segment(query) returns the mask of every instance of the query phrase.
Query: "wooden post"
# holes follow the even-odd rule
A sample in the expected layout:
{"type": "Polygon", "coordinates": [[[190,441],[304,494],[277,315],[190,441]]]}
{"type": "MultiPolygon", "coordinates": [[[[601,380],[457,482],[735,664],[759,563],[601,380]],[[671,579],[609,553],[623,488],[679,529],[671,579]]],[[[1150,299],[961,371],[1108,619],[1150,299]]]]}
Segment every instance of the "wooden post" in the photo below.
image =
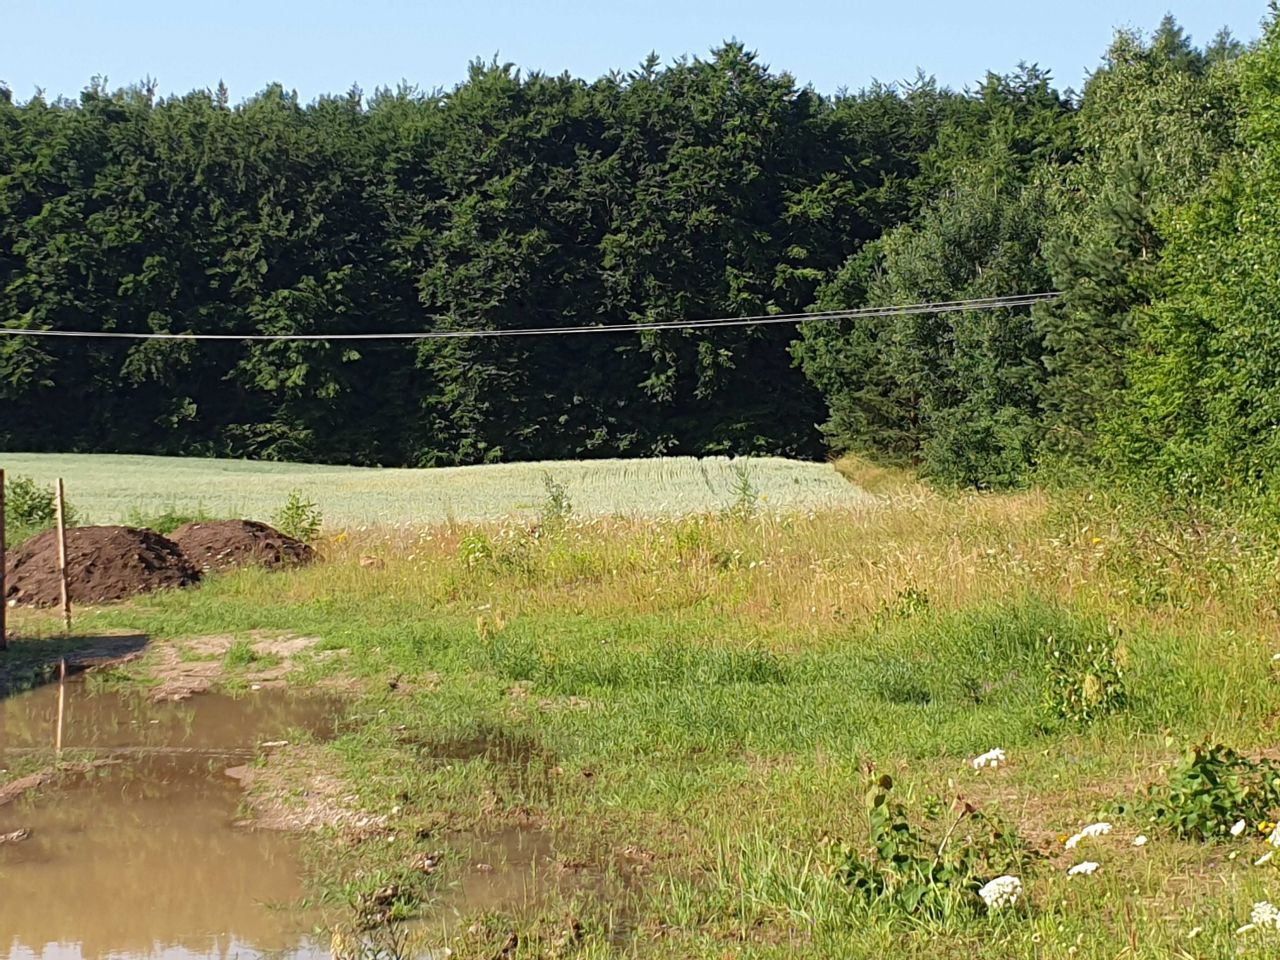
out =
{"type": "Polygon", "coordinates": [[[68,591],[68,580],[66,546],[64,482],[60,477],[56,483],[56,514],[60,587],[60,592],[64,630],[70,633],[71,623],[71,610],[68,591]]]}
{"type": "Polygon", "coordinates": [[[6,559],[5,540],[6,536],[5,521],[5,471],[0,467],[0,651],[7,649],[7,608],[5,567],[6,559]]]}
{"type": "Polygon", "coordinates": [[[66,665],[64,658],[60,660],[58,702],[55,740],[55,750],[56,758],[60,761],[62,754],[63,722],[64,722],[66,665]]]}

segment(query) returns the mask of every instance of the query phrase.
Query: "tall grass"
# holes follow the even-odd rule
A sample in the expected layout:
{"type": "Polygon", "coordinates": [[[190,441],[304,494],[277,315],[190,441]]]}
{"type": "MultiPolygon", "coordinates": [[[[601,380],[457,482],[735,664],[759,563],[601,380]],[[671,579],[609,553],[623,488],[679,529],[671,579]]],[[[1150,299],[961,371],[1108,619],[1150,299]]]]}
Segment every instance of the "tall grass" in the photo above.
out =
{"type": "MultiPolygon", "coordinates": [[[[1280,651],[1275,554],[1264,535],[1143,516],[1089,494],[938,495],[902,474],[874,475],[852,461],[840,467],[880,497],[821,510],[717,509],[688,517],[588,517],[577,512],[581,493],[567,480],[573,510],[556,518],[331,529],[318,545],[326,562],[282,575],[250,570],[212,578],[201,588],[78,613],[81,630],[141,629],[162,638],[283,631],[321,638],[298,682],[342,681],[364,697],[346,734],[324,754],[364,808],[393,820],[387,841],[332,848],[323,868],[337,889],[358,892],[393,875],[407,896],[428,898],[451,874],[422,878],[403,866],[441,843],[439,830],[543,829],[555,837],[558,861],[610,872],[639,858],[648,866],[621,886],[570,894],[553,884],[528,911],[485,912],[458,956],[495,956],[511,929],[531,944],[570,912],[589,930],[590,955],[717,957],[735,949],[752,956],[1087,957],[1268,956],[1266,941],[1234,938],[1254,899],[1280,898],[1276,875],[1202,846],[1159,835],[1139,851],[1127,839],[1144,825],[1119,821],[1115,841],[1087,851],[1104,865],[1096,878],[1067,879],[1059,835],[1069,834],[1162,775],[1182,744],[1210,733],[1248,752],[1270,747],[1280,701],[1272,655],[1280,651]],[[912,816],[960,797],[1012,824],[1047,856],[1029,877],[1023,913],[928,921],[866,910],[834,873],[835,851],[867,842],[862,794],[870,766],[891,773],[912,816]],[[1111,655],[1125,688],[1116,710],[1095,719],[1055,708],[1064,684],[1085,686],[1068,651],[1111,655]],[[999,745],[1012,761],[996,771],[975,772],[967,759],[999,745]]],[[[20,633],[58,632],[49,615],[15,611],[20,633]]]]}

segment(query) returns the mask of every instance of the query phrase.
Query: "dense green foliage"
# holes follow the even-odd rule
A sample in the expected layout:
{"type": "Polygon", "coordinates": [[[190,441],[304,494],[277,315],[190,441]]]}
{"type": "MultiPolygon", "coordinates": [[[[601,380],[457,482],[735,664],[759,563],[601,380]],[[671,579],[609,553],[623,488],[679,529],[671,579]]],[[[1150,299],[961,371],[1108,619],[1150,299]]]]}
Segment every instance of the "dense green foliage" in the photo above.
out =
{"type": "MultiPolygon", "coordinates": [[[[222,91],[158,100],[145,88],[110,92],[96,82],[76,102],[0,102],[0,322],[9,326],[125,331],[318,333],[547,327],[803,311],[846,255],[906,216],[917,157],[936,139],[943,112],[967,98],[926,85],[906,93],[882,87],[830,101],[769,70],[737,44],[710,57],[586,82],[482,63],[451,93],[427,96],[408,89],[325,98],[306,106],[277,86],[236,107],[222,91]]],[[[138,451],[391,464],[426,464],[664,452],[820,454],[821,397],[794,367],[787,349],[795,331],[785,326],[692,333],[348,344],[6,340],[0,344],[0,445],[13,448],[138,451]]]]}
{"type": "Polygon", "coordinates": [[[162,99],[143,87],[111,92],[95,81],[76,102],[0,99],[0,324],[15,327],[240,334],[546,328],[793,313],[1062,290],[1061,299],[1032,309],[904,315],[709,330],[415,341],[278,343],[3,339],[0,343],[0,446],[38,450],[127,451],[411,465],[673,453],[820,455],[828,448],[916,466],[942,483],[1015,487],[1047,469],[1103,469],[1171,495],[1273,495],[1279,413],[1267,389],[1280,362],[1274,322],[1280,156],[1276,151],[1280,34],[1274,15],[1251,50],[1222,34],[1198,48],[1170,16],[1149,36],[1122,30],[1080,92],[1058,90],[1046,72],[1028,64],[957,93],[926,79],[826,98],[763,65],[742,45],[590,82],[478,62],[456,90],[428,95],[406,88],[323,98],[307,106],[277,86],[233,107],[223,90],[162,99]]]}
{"type": "Polygon", "coordinates": [[[796,354],[831,406],[826,432],[837,447],[919,464],[937,479],[972,485],[1017,485],[1045,460],[1091,463],[1099,459],[1098,426],[1126,399],[1137,315],[1159,290],[1156,274],[1164,241],[1156,225],[1164,215],[1199,189],[1235,143],[1236,66],[1243,49],[1223,33],[1206,50],[1197,49],[1170,17],[1150,39],[1122,31],[1078,98],[1061,97],[1033,68],[986,85],[980,96],[989,113],[982,124],[949,126],[929,153],[927,166],[950,173],[911,219],[861,251],[819,295],[823,308],[949,300],[1052,289],[1064,292],[1061,300],[1026,311],[903,316],[806,326],[796,354]]]}

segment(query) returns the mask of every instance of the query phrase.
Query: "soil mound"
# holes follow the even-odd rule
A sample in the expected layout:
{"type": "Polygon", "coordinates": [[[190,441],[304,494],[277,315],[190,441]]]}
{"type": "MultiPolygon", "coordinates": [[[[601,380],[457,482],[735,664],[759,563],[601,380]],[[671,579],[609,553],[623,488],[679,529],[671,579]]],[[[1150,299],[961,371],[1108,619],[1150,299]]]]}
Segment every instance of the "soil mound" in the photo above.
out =
{"type": "MultiPolygon", "coordinates": [[[[201,573],[174,542],[150,530],[120,526],[87,526],[67,529],[68,592],[72,603],[94,604],[118,600],[162,588],[186,586],[199,580],[201,573]]],[[[52,606],[60,602],[56,531],[50,530],[35,537],[17,549],[8,551],[6,559],[6,602],[35,606],[52,606]]]]}
{"type": "Polygon", "coordinates": [[[169,535],[190,561],[200,569],[218,571],[251,564],[272,568],[305,564],[315,557],[311,547],[261,522],[244,520],[189,522],[169,535]]]}

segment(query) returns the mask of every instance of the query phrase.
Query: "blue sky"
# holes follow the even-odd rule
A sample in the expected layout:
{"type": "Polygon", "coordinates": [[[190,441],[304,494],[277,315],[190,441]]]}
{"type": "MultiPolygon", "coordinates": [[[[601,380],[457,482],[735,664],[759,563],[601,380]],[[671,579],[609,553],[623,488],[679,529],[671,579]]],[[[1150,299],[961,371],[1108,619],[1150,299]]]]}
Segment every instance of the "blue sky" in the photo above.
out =
{"type": "Polygon", "coordinates": [[[76,94],[94,74],[106,75],[113,86],[152,76],[164,94],[227,83],[236,101],[277,80],[306,98],[344,91],[355,81],[367,91],[406,80],[424,89],[452,86],[464,77],[469,60],[495,56],[527,68],[594,78],[614,68],[631,69],[653,50],[666,61],[685,53],[702,54],[728,37],[740,39],[776,70],[784,69],[823,92],[912,77],[919,66],[955,88],[976,82],[988,68],[1005,72],[1022,59],[1049,68],[1062,86],[1079,87],[1087,71],[1096,65],[1117,25],[1152,29],[1166,12],[1173,12],[1197,41],[1206,41],[1224,24],[1243,39],[1256,38],[1267,0],[1077,0],[1073,3],[1019,0],[825,0],[786,3],[779,0],[642,0],[621,5],[586,0],[410,2],[403,0],[133,0],[124,4],[93,0],[0,0],[0,78],[23,100],[42,87],[49,96],[76,94]]]}

